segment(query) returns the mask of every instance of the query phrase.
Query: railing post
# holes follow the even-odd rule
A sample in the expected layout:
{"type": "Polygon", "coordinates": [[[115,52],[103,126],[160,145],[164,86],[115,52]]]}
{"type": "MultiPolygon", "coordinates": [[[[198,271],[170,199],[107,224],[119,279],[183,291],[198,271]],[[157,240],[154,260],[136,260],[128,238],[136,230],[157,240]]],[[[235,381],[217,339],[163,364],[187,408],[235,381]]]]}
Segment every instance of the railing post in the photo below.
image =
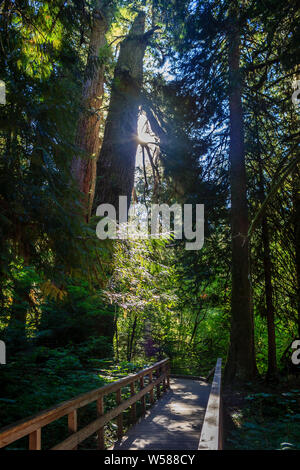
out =
{"type": "MultiPolygon", "coordinates": [[[[131,407],[131,422],[134,423],[136,422],[136,401],[131,407]]],[[[135,382],[133,382],[130,384],[130,388],[131,396],[134,396],[135,394],[135,382]]]]}
{"type": "MultiPolygon", "coordinates": [[[[145,414],[146,412],[146,399],[145,395],[141,398],[142,410],[142,414],[145,414]]],[[[143,375],[140,379],[140,389],[142,390],[144,387],[144,377],[143,375]]]]}
{"type": "MultiPolygon", "coordinates": [[[[123,435],[123,417],[122,412],[117,418],[117,424],[118,428],[117,433],[118,439],[121,439],[123,435]]],[[[122,400],[121,399],[121,389],[119,389],[116,393],[117,405],[120,405],[122,400]]]]}
{"type": "Polygon", "coordinates": [[[162,373],[164,374],[163,383],[163,393],[167,392],[166,391],[166,377],[167,371],[166,372],[166,367],[165,363],[162,367],[162,373]]]}
{"type": "Polygon", "coordinates": [[[168,360],[166,368],[167,370],[167,388],[170,388],[170,363],[168,360]]]}
{"type": "MultiPolygon", "coordinates": [[[[150,403],[153,404],[154,402],[154,386],[150,391],[150,403]]],[[[149,373],[149,381],[150,383],[153,382],[153,375],[152,371],[150,372],[149,373]]]]}
{"type": "MultiPolygon", "coordinates": [[[[157,399],[159,399],[161,395],[160,384],[161,383],[158,383],[156,388],[157,390],[157,399]]],[[[160,375],[160,369],[161,371],[160,365],[156,371],[157,379],[160,375]]]]}
{"type": "MultiPolygon", "coordinates": [[[[77,430],[77,411],[76,409],[74,410],[68,414],[68,430],[70,434],[75,433],[77,430]]],[[[79,446],[75,446],[72,450],[77,450],[77,447],[79,446]]]]}
{"type": "Polygon", "coordinates": [[[34,431],[29,434],[29,450],[41,450],[41,428],[34,431]]]}
{"type": "MultiPolygon", "coordinates": [[[[104,427],[102,427],[98,430],[97,435],[97,446],[99,450],[104,450],[105,446],[104,439],[104,427]]],[[[104,400],[103,396],[100,396],[97,401],[97,416],[99,417],[103,416],[104,412],[104,400]]]]}

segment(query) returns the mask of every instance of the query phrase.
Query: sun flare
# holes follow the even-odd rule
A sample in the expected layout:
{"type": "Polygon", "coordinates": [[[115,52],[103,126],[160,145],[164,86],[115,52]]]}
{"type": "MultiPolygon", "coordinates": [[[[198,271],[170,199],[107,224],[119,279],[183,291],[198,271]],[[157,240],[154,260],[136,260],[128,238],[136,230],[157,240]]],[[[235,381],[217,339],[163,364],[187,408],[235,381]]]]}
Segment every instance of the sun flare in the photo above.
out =
{"type": "Polygon", "coordinates": [[[138,121],[138,126],[137,139],[139,144],[142,145],[146,145],[152,142],[153,142],[153,138],[149,131],[148,123],[147,118],[144,114],[140,114],[138,121]]]}

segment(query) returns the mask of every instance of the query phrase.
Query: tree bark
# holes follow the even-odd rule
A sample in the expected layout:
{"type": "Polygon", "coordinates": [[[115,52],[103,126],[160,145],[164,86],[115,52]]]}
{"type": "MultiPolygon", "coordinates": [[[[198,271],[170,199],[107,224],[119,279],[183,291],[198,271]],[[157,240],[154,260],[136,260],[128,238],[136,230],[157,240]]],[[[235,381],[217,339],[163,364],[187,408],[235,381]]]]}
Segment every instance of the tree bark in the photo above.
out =
{"type": "Polygon", "coordinates": [[[113,205],[118,213],[119,196],[127,196],[128,208],[130,204],[132,192],[134,185],[135,161],[137,146],[137,125],[141,95],[141,88],[143,80],[143,61],[148,39],[153,31],[145,32],[145,12],[140,12],[134,21],[131,29],[125,40],[121,43],[119,56],[114,76],[110,104],[101,151],[97,165],[97,177],[95,193],[94,208],[103,203],[108,203],[113,205]]]}
{"type": "Polygon", "coordinates": [[[104,69],[103,58],[101,58],[101,52],[103,53],[106,43],[105,34],[107,30],[107,23],[101,8],[102,1],[99,1],[93,15],[93,24],[91,32],[88,57],[82,93],[82,104],[84,109],[79,118],[76,139],[76,146],[81,150],[80,155],[75,156],[72,163],[72,174],[77,183],[80,190],[83,194],[84,215],[87,221],[89,220],[91,211],[95,187],[97,158],[99,154],[101,143],[99,134],[102,120],[102,115],[101,108],[103,99],[104,87],[104,69]]]}
{"type": "Polygon", "coordinates": [[[251,304],[251,293],[249,263],[248,222],[247,191],[244,144],[243,114],[242,103],[242,86],[240,74],[240,36],[237,15],[236,1],[231,9],[231,25],[228,37],[229,92],[230,124],[230,172],[231,194],[231,221],[232,243],[232,287],[231,310],[231,328],[229,354],[225,370],[225,381],[230,382],[237,380],[245,381],[253,378],[255,374],[255,359],[253,333],[253,314],[251,304]]]}

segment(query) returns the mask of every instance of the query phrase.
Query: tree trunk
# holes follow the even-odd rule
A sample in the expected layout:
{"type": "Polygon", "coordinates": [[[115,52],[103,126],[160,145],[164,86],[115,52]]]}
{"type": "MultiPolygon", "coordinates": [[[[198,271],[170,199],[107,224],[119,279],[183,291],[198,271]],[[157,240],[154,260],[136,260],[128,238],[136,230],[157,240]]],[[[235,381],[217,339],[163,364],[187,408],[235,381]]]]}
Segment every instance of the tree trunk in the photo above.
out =
{"type": "Polygon", "coordinates": [[[137,125],[141,95],[141,88],[143,80],[143,61],[148,39],[153,31],[145,32],[145,12],[139,12],[126,39],[121,43],[119,56],[114,76],[110,104],[101,151],[97,165],[97,176],[94,205],[95,209],[101,203],[110,203],[118,210],[119,196],[127,196],[128,208],[130,204],[132,191],[134,186],[135,160],[137,148],[137,125]]]}
{"type": "MultiPolygon", "coordinates": [[[[248,229],[248,218],[246,176],[244,146],[243,114],[241,97],[242,91],[240,72],[240,37],[236,11],[231,11],[231,28],[229,33],[228,42],[229,88],[230,130],[230,171],[231,193],[231,221],[232,243],[232,287],[231,310],[231,329],[229,353],[225,371],[225,378],[228,383],[237,380],[250,380],[255,374],[255,359],[253,335],[253,314],[251,306],[251,294],[249,264],[249,246],[247,237],[248,229]]],[[[235,5],[231,10],[236,10],[235,5]]]]}
{"type": "Polygon", "coordinates": [[[106,43],[105,34],[107,30],[107,22],[101,10],[102,1],[99,1],[93,15],[93,24],[91,32],[88,57],[82,95],[82,104],[84,109],[79,118],[76,139],[76,145],[81,150],[81,154],[74,157],[72,164],[72,174],[77,183],[80,190],[83,194],[84,215],[88,222],[90,216],[95,187],[97,157],[99,154],[101,143],[99,133],[102,120],[102,115],[101,108],[103,99],[104,87],[104,75],[103,54],[106,43]]]}

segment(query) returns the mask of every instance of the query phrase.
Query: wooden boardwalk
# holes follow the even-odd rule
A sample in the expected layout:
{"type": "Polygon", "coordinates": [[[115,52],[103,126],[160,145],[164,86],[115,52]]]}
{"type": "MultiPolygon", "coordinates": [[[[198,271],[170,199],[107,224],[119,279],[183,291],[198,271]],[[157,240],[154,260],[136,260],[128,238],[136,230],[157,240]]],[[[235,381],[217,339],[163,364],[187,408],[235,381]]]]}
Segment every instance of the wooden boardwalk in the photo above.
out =
{"type": "Polygon", "coordinates": [[[223,445],[222,418],[221,371],[221,359],[217,360],[212,387],[206,382],[191,377],[187,378],[174,378],[170,380],[170,360],[167,358],[147,368],[99,388],[83,394],[18,422],[0,429],[0,448],[6,447],[22,438],[27,437],[29,450],[42,450],[42,429],[49,424],[65,416],[67,417],[66,439],[57,443],[51,450],[76,450],[80,444],[93,435],[97,436],[97,445],[99,450],[105,449],[105,425],[116,418],[117,424],[117,433],[119,440],[111,450],[221,450],[223,445]],[[97,418],[80,428],[77,419],[77,411],[92,403],[96,404],[97,418]],[[130,408],[130,419],[133,426],[123,438],[123,412],[130,408]],[[105,407],[107,396],[115,396],[115,407],[105,407]],[[137,410],[137,402],[140,403],[144,415],[136,424],[137,410]],[[146,399],[148,395],[152,407],[146,413],[146,399]]]}
{"type": "Polygon", "coordinates": [[[199,380],[183,379],[171,379],[170,384],[171,388],[167,392],[146,414],[144,418],[129,430],[128,434],[120,441],[116,443],[113,449],[124,450],[197,450],[200,438],[203,421],[210,391],[210,385],[205,382],[199,380]]]}

